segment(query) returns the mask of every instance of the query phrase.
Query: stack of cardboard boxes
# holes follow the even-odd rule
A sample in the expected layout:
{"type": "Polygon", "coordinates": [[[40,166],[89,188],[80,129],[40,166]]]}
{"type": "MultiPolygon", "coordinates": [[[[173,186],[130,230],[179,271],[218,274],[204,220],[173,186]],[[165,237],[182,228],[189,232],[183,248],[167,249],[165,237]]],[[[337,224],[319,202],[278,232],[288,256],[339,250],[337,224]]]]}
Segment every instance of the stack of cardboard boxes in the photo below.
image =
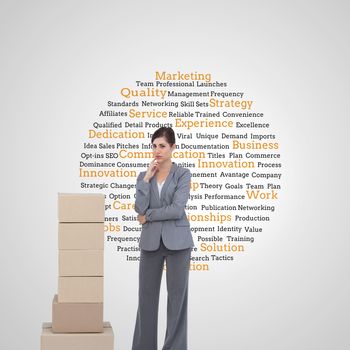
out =
{"type": "Polygon", "coordinates": [[[114,338],[113,330],[108,322],[103,323],[103,283],[104,221],[105,207],[103,194],[66,194],[60,193],[58,197],[59,237],[59,270],[58,295],[54,296],[52,306],[52,323],[44,323],[41,338],[41,350],[113,350],[114,338]]]}

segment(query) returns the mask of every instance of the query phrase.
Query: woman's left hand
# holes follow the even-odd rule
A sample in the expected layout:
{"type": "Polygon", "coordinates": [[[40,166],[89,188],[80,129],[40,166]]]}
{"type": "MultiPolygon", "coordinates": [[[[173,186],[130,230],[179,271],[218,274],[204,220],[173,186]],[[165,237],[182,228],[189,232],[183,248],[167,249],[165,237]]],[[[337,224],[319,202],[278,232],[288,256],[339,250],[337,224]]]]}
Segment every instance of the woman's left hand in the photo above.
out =
{"type": "Polygon", "coordinates": [[[142,224],[146,223],[146,216],[144,215],[138,215],[137,218],[140,224],[142,224]]]}

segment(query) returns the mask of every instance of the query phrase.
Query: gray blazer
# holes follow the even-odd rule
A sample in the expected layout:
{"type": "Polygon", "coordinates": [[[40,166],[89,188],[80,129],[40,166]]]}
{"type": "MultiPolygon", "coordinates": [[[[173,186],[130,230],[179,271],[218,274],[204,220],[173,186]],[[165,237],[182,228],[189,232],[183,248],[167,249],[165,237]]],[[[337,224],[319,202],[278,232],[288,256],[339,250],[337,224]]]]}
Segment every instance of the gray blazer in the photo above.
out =
{"type": "Polygon", "coordinates": [[[148,183],[143,181],[146,171],[141,172],[137,179],[136,190],[135,211],[141,215],[146,215],[147,222],[142,225],[139,247],[144,250],[153,251],[159,248],[161,236],[165,246],[169,249],[174,250],[178,250],[193,247],[194,245],[190,229],[190,225],[184,209],[189,197],[190,189],[191,174],[189,170],[178,166],[173,162],[169,173],[162,188],[160,197],[155,174],[148,183]]]}

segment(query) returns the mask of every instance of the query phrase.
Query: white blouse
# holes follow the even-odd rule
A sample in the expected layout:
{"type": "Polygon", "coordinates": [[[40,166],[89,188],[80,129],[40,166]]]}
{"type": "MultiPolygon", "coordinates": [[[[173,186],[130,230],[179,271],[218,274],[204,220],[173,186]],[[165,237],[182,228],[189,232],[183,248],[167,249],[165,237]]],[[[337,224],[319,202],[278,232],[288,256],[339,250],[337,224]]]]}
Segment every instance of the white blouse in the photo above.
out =
{"type": "Polygon", "coordinates": [[[163,187],[165,180],[164,180],[160,183],[157,182],[159,192],[159,196],[160,196],[162,187],[163,187]]]}

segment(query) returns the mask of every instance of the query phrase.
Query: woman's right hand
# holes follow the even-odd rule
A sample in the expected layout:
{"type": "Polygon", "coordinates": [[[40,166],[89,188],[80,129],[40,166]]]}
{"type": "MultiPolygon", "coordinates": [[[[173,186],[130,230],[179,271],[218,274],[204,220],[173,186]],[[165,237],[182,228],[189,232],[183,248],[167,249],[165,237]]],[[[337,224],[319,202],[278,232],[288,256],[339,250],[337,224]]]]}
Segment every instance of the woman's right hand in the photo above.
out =
{"type": "Polygon", "coordinates": [[[149,181],[155,174],[158,170],[158,168],[159,164],[157,159],[153,159],[150,163],[146,172],[144,179],[144,181],[149,182],[149,181]]]}

